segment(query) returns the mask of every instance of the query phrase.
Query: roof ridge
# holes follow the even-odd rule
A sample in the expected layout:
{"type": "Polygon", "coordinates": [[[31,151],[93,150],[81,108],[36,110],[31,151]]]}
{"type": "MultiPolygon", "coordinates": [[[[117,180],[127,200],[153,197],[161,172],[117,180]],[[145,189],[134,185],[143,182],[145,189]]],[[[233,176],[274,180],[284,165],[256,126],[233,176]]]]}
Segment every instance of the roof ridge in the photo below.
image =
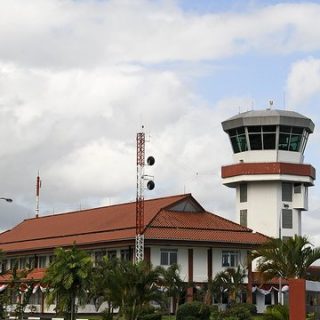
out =
{"type": "MultiPolygon", "coordinates": [[[[76,211],[72,211],[57,213],[52,214],[43,216],[34,217],[25,219],[16,226],[14,227],[16,227],[24,221],[28,221],[42,219],[49,218],[55,216],[60,216],[70,214],[77,214],[95,210],[99,209],[117,207],[115,206],[133,205],[137,202],[135,200],[131,202],[120,203],[111,205],[110,205],[85,209],[76,211]]],[[[190,193],[186,194],[181,194],[161,197],[149,199],[145,199],[144,202],[157,201],[157,200],[174,198],[176,197],[189,196],[192,194],[190,193]]],[[[162,209],[161,207],[160,212],[162,209]]],[[[0,235],[2,234],[1,232],[0,235]]]]}

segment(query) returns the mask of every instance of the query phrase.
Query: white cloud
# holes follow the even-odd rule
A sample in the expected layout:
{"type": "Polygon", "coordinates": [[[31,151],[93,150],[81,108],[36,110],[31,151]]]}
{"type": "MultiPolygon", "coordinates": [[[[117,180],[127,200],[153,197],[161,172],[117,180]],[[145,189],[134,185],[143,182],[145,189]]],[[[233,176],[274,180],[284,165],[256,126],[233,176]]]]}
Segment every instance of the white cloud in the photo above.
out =
{"type": "Polygon", "coordinates": [[[314,3],[282,4],[254,9],[243,13],[214,13],[200,14],[185,12],[177,6],[174,1],[164,1],[156,2],[144,0],[130,1],[113,1],[29,0],[27,4],[24,0],[1,1],[0,8],[0,56],[5,61],[13,61],[24,64],[50,67],[89,67],[122,62],[158,63],[177,60],[194,61],[223,58],[252,50],[269,54],[319,50],[320,25],[318,17],[320,13],[320,5],[314,3]]]}
{"type": "Polygon", "coordinates": [[[289,104],[296,107],[300,105],[304,105],[307,104],[308,100],[314,96],[320,94],[320,60],[311,57],[306,59],[295,62],[291,67],[290,74],[289,72],[287,83],[288,100],[289,104]]]}

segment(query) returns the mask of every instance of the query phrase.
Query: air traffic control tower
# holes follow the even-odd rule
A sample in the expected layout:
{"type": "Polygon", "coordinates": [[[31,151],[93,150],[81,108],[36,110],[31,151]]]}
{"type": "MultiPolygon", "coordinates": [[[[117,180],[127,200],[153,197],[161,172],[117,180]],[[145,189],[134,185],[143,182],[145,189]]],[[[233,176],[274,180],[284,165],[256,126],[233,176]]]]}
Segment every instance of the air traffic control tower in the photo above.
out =
{"type": "Polygon", "coordinates": [[[304,164],[304,154],[309,134],[313,133],[314,127],[312,120],[298,113],[290,111],[269,109],[243,112],[221,123],[223,129],[229,136],[233,152],[233,164],[222,167],[221,171],[223,184],[236,190],[236,202],[237,222],[254,230],[275,238],[279,237],[283,238],[301,234],[301,212],[308,210],[308,188],[314,185],[315,175],[315,168],[308,164],[304,164]]]}

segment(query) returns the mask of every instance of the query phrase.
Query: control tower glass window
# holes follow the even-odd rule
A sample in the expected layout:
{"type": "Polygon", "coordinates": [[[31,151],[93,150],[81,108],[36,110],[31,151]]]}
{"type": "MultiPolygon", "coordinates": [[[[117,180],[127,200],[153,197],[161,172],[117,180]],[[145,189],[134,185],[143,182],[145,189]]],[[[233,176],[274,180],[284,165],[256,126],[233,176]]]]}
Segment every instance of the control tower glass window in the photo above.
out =
{"type": "Polygon", "coordinates": [[[300,127],[299,127],[280,126],[279,143],[279,150],[286,150],[298,152],[300,151],[300,145],[302,140],[302,136],[305,140],[305,135],[303,135],[304,129],[300,127]]]}
{"type": "Polygon", "coordinates": [[[234,153],[238,153],[240,152],[247,151],[248,150],[246,138],[245,131],[243,127],[240,127],[235,129],[229,130],[229,134],[234,153]]]}
{"type": "Polygon", "coordinates": [[[248,127],[248,129],[250,145],[251,150],[261,150],[262,148],[262,139],[261,130],[261,126],[250,126],[252,127],[248,127]]]}
{"type": "Polygon", "coordinates": [[[262,127],[263,133],[263,137],[262,135],[263,141],[263,149],[268,150],[274,150],[276,147],[276,126],[264,126],[262,127]]]}

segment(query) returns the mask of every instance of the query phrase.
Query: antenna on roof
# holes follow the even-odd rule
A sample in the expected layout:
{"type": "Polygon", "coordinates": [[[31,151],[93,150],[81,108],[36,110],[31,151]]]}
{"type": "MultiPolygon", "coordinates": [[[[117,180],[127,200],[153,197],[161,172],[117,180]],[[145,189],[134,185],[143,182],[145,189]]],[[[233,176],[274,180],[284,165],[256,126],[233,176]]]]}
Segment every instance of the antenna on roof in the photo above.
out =
{"type": "Polygon", "coordinates": [[[271,110],[274,102],[272,101],[274,100],[269,100],[269,107],[268,105],[267,110],[271,110]]]}
{"type": "Polygon", "coordinates": [[[35,217],[38,218],[39,216],[39,210],[40,194],[41,182],[39,174],[39,170],[38,173],[36,180],[36,202],[35,217]]]}

